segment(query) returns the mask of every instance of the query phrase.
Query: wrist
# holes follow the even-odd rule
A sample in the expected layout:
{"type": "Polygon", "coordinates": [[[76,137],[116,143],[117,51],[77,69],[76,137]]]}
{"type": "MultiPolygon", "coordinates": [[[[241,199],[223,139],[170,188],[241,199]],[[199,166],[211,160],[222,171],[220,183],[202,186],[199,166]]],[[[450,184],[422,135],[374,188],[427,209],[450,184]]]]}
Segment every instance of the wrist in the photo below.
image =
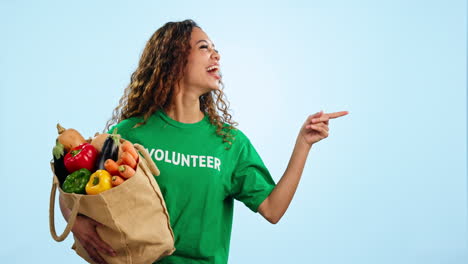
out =
{"type": "Polygon", "coordinates": [[[313,144],[309,144],[301,134],[299,134],[296,140],[296,146],[297,146],[303,149],[309,150],[311,149],[313,144]]]}

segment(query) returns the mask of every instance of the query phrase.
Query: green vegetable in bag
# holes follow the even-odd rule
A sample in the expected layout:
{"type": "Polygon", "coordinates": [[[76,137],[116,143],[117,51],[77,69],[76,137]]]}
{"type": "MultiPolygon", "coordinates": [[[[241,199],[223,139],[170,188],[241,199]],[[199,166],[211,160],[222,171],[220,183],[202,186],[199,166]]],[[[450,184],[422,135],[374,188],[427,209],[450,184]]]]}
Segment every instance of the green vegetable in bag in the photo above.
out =
{"type": "Polygon", "coordinates": [[[85,187],[86,189],[86,185],[90,179],[91,173],[88,169],[84,168],[77,170],[71,174],[67,176],[62,186],[62,190],[65,192],[69,193],[86,194],[85,187]]]}

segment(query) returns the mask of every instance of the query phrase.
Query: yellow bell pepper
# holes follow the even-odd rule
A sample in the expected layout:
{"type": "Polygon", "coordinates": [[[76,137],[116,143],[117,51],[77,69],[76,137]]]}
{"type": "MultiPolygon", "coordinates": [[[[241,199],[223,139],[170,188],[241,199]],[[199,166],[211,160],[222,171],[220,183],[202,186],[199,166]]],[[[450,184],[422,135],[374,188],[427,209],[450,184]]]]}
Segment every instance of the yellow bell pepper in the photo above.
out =
{"type": "Polygon", "coordinates": [[[93,173],[90,177],[90,179],[87,184],[85,190],[86,188],[86,193],[90,195],[98,194],[104,191],[112,188],[111,179],[111,175],[105,170],[97,170],[97,171],[93,173]]]}

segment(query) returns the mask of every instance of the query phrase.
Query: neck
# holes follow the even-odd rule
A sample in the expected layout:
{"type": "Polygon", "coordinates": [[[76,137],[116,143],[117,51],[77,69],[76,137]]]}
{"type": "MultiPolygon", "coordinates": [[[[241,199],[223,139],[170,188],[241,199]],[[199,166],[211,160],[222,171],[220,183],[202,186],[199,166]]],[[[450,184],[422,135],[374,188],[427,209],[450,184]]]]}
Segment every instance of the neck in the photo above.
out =
{"type": "Polygon", "coordinates": [[[201,121],[204,117],[204,113],[200,109],[199,95],[192,93],[184,92],[184,90],[180,88],[180,92],[174,93],[170,106],[165,111],[168,116],[177,121],[183,123],[196,123],[201,121]]]}

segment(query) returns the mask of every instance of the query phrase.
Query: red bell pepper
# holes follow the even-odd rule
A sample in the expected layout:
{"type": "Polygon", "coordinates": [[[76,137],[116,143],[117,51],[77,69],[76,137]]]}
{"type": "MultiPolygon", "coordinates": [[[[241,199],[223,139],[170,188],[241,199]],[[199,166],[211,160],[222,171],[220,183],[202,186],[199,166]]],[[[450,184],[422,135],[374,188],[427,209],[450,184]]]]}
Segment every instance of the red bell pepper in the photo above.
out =
{"type": "Polygon", "coordinates": [[[95,167],[96,161],[98,157],[98,152],[95,147],[88,143],[82,143],[82,144],[72,149],[65,155],[64,160],[64,164],[67,170],[71,173],[79,169],[85,168],[92,172],[93,172],[95,167]]]}

